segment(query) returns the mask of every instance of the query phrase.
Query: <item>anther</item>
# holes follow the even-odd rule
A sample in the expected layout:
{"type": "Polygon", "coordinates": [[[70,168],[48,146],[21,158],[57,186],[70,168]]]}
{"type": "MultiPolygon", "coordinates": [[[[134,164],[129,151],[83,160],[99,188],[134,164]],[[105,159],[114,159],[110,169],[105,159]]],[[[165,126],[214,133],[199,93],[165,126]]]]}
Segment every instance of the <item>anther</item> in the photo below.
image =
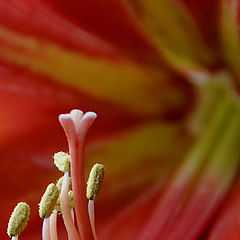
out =
{"type": "Polygon", "coordinates": [[[69,171],[70,157],[71,156],[67,153],[63,152],[59,152],[55,153],[53,157],[54,159],[54,163],[57,168],[62,172],[69,171]]]}
{"type": "Polygon", "coordinates": [[[30,208],[28,204],[24,202],[21,202],[17,204],[17,205],[14,209],[9,220],[8,226],[7,233],[10,237],[14,236],[18,236],[24,229],[27,225],[27,223],[29,219],[30,212],[30,208]]]}
{"type": "Polygon", "coordinates": [[[60,198],[58,198],[54,208],[56,211],[61,212],[61,207],[60,198]]]}
{"type": "Polygon", "coordinates": [[[94,200],[98,195],[100,191],[100,189],[104,176],[104,166],[101,164],[95,164],[92,169],[90,173],[89,178],[87,184],[87,191],[86,195],[89,200],[94,200]]]}
{"type": "Polygon", "coordinates": [[[73,192],[71,189],[68,193],[69,203],[70,208],[73,209],[74,207],[74,201],[73,196],[73,192]]]}
{"type": "Polygon", "coordinates": [[[40,203],[39,204],[39,216],[42,218],[48,218],[51,214],[54,209],[55,206],[58,198],[59,196],[59,191],[56,185],[52,183],[53,184],[49,184],[44,194],[41,199],[40,203]]]}

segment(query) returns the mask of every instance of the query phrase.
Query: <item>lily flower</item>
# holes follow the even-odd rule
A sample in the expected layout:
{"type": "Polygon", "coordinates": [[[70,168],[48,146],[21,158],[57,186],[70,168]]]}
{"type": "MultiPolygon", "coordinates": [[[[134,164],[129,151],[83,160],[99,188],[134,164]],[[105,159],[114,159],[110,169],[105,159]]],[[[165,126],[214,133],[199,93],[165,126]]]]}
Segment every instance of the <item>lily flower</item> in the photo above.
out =
{"type": "MultiPolygon", "coordinates": [[[[2,198],[0,204],[1,217],[0,221],[1,229],[7,229],[7,222],[13,208],[18,202],[26,201],[32,207],[28,225],[19,238],[24,239],[40,239],[42,228],[37,205],[46,186],[60,176],[51,159],[54,153],[61,151],[70,152],[73,182],[74,213],[76,218],[71,218],[68,201],[67,176],[60,194],[64,222],[58,222],[58,239],[67,239],[67,235],[74,239],[89,240],[93,239],[116,240],[126,239],[155,240],[235,239],[239,237],[239,187],[237,180],[239,172],[240,108],[239,96],[240,68],[239,18],[238,14],[239,4],[237,0],[192,1],[188,0],[86,1],[80,0],[2,0],[0,4],[0,92],[1,181],[2,198]],[[76,119],[81,120],[82,116],[59,117],[68,139],[69,149],[60,126],[56,119],[59,114],[72,111],[70,109],[92,110],[99,115],[86,140],[86,169],[83,164],[83,145],[80,150],[71,142],[78,134],[76,119]],[[84,194],[86,181],[85,177],[94,163],[102,162],[106,169],[104,181],[99,198],[93,204],[91,197],[88,214],[84,194]]],[[[44,216],[44,239],[56,228],[48,229],[48,217],[44,216]]],[[[6,232],[2,231],[0,237],[6,239],[6,232]]]]}

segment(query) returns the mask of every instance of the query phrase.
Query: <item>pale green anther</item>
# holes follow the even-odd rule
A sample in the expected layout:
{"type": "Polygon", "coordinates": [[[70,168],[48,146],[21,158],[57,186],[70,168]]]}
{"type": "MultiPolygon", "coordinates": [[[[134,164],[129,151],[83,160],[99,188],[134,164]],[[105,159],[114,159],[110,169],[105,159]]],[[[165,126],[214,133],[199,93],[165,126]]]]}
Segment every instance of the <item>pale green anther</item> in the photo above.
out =
{"type": "MultiPolygon", "coordinates": [[[[60,192],[61,190],[62,184],[64,177],[63,175],[61,178],[59,178],[56,184],[57,187],[60,192]]],[[[72,187],[71,177],[69,177],[68,180],[69,189],[73,188],[72,187]]]]}
{"type": "Polygon", "coordinates": [[[70,157],[71,156],[67,153],[63,152],[59,152],[55,153],[53,157],[54,159],[54,163],[57,168],[62,172],[69,171],[70,157]]]}
{"type": "Polygon", "coordinates": [[[27,225],[27,223],[29,219],[30,212],[30,208],[28,204],[24,202],[21,202],[17,204],[17,205],[14,209],[9,220],[7,231],[7,233],[10,237],[14,236],[18,236],[24,229],[27,225]]]}
{"type": "Polygon", "coordinates": [[[61,212],[61,207],[60,198],[58,198],[54,208],[56,211],[61,212]]]}
{"type": "Polygon", "coordinates": [[[71,209],[74,208],[74,201],[73,196],[73,192],[71,189],[68,193],[69,203],[69,205],[71,209]]]}
{"type": "Polygon", "coordinates": [[[48,218],[51,214],[54,209],[55,206],[59,196],[59,191],[56,185],[52,183],[50,184],[49,184],[44,194],[41,199],[40,203],[39,204],[39,216],[42,218],[48,218]]]}
{"type": "Polygon", "coordinates": [[[87,191],[86,195],[89,200],[94,200],[98,195],[100,191],[100,189],[104,176],[104,166],[101,164],[95,164],[92,169],[90,173],[89,178],[87,184],[87,191]]]}

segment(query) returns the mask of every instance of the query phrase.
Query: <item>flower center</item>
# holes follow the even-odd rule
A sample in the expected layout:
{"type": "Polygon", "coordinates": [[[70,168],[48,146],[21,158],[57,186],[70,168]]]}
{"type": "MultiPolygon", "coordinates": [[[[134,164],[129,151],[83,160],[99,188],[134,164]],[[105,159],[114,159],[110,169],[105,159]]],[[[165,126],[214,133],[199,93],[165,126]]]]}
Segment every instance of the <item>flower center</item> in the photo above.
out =
{"type": "MultiPolygon", "coordinates": [[[[68,142],[69,150],[69,154],[63,152],[59,152],[54,155],[54,162],[57,168],[64,173],[63,177],[59,179],[56,185],[52,183],[48,186],[43,196],[39,205],[39,213],[43,220],[43,225],[42,234],[43,240],[58,240],[57,229],[57,221],[58,211],[62,214],[69,240],[97,240],[97,236],[95,228],[94,204],[94,200],[99,193],[104,174],[104,166],[96,163],[92,169],[88,182],[87,193],[86,195],[86,185],[84,175],[84,155],[85,139],[88,131],[96,118],[96,114],[92,112],[88,112],[84,114],[79,110],[73,110],[68,114],[62,114],[59,116],[59,120],[65,132],[68,142]]],[[[28,219],[27,215],[19,219],[19,212],[13,219],[11,216],[9,223],[11,231],[8,231],[10,237],[14,239],[18,239],[18,236],[27,224],[28,219]],[[12,224],[14,222],[18,219],[18,224],[12,224]]],[[[29,211],[25,211],[29,216],[29,211]]]]}

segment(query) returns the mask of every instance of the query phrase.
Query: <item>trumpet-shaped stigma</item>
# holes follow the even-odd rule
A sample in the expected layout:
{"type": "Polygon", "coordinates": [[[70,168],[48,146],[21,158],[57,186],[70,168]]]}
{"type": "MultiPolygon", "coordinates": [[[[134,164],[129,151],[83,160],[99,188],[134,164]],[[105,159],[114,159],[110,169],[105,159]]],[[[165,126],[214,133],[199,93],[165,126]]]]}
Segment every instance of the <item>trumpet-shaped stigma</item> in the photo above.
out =
{"type": "Polygon", "coordinates": [[[42,218],[49,218],[52,213],[56,204],[57,200],[59,196],[59,191],[56,185],[52,183],[50,184],[49,184],[44,194],[41,199],[40,203],[39,204],[39,216],[42,218]]]}
{"type": "MultiPolygon", "coordinates": [[[[77,236],[76,229],[72,221],[69,213],[70,209],[68,201],[68,190],[66,189],[67,183],[65,185],[63,180],[64,189],[62,186],[61,195],[62,208],[63,214],[63,218],[65,221],[65,225],[69,236],[74,236],[74,239],[79,239],[77,238],[92,240],[94,239],[89,217],[88,212],[86,193],[86,186],[84,174],[84,164],[85,166],[84,156],[86,136],[91,126],[97,117],[96,113],[92,112],[86,112],[84,115],[82,111],[74,109],[68,114],[62,114],[59,116],[59,120],[63,128],[67,138],[68,142],[70,157],[71,168],[70,172],[72,180],[72,186],[74,194],[74,206],[76,223],[79,235],[79,237],[77,236]],[[63,205],[65,206],[63,209],[63,205]]],[[[68,172],[65,172],[64,175],[68,175],[68,172]]]]}
{"type": "Polygon", "coordinates": [[[18,236],[24,229],[27,225],[27,223],[29,219],[30,212],[30,208],[28,204],[24,202],[19,202],[21,203],[18,203],[16,207],[15,207],[9,220],[7,232],[10,237],[14,236],[18,236]]]}

